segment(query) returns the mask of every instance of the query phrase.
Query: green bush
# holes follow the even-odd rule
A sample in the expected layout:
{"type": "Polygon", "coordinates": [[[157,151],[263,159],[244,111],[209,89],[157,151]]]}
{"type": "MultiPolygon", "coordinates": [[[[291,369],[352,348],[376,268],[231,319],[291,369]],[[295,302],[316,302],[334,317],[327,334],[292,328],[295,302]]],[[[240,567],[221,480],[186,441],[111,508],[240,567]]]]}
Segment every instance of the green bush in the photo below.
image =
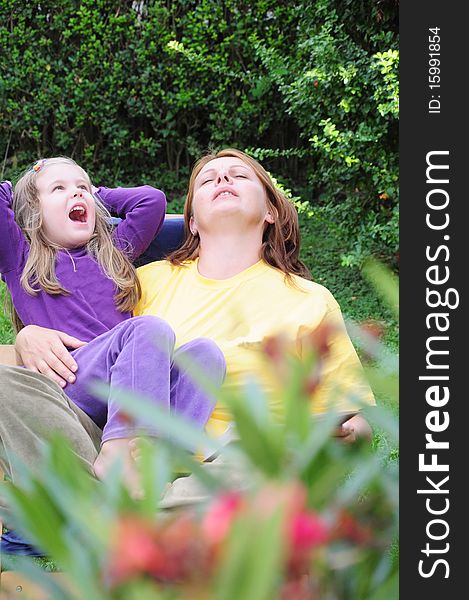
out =
{"type": "MultiPolygon", "coordinates": [[[[359,265],[367,255],[375,253],[392,262],[398,249],[398,155],[397,151],[398,117],[398,61],[397,36],[382,23],[386,16],[378,12],[378,3],[363,3],[360,18],[356,14],[357,3],[319,0],[302,16],[294,50],[285,56],[275,47],[256,40],[255,49],[269,74],[269,84],[278,88],[284,103],[284,109],[298,124],[303,142],[307,142],[301,154],[310,158],[307,171],[311,197],[319,199],[316,215],[350,242],[341,262],[346,265],[359,265]]],[[[255,148],[254,154],[261,158],[279,153],[255,148]]]]}
{"type": "Polygon", "coordinates": [[[62,2],[5,0],[0,3],[0,53],[7,58],[0,66],[0,177],[12,179],[39,156],[71,155],[89,171],[96,183],[132,185],[143,181],[163,188],[170,198],[184,190],[191,163],[208,148],[229,145],[249,150],[316,209],[316,217],[334,224],[349,243],[344,252],[344,264],[358,264],[370,251],[390,261],[397,250],[397,4],[392,0],[345,1],[321,0],[280,3],[269,0],[240,1],[193,0],[125,2],[121,0],[66,0],[62,2]]]}
{"type": "Polygon", "coordinates": [[[284,27],[295,32],[295,15],[271,2],[241,3],[229,0],[222,5],[214,0],[165,2],[158,1],[133,3],[105,0],[64,1],[58,5],[51,1],[27,3],[11,0],[0,5],[0,49],[10,59],[2,65],[0,85],[1,156],[5,156],[3,172],[7,174],[41,156],[62,153],[76,158],[97,178],[104,178],[111,183],[146,179],[174,185],[181,177],[185,184],[189,166],[207,147],[215,144],[245,146],[259,140],[269,146],[276,138],[267,134],[274,123],[282,130],[288,117],[279,116],[280,103],[272,94],[259,101],[255,94],[259,67],[248,36],[254,32],[267,43],[275,43],[286,50],[291,42],[283,32],[284,27]]]}

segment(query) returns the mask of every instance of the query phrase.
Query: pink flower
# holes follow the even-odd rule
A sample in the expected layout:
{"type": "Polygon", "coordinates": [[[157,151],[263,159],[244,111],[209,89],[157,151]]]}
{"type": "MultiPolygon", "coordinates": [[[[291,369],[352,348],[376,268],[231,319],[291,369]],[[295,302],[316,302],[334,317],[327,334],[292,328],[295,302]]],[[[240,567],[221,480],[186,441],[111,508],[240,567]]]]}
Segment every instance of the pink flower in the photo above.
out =
{"type": "Polygon", "coordinates": [[[164,559],[154,540],[154,524],[135,517],[128,516],[121,519],[117,525],[112,538],[113,542],[110,559],[109,577],[114,584],[120,583],[140,574],[149,572],[157,565],[161,564],[164,559]]]}
{"type": "Polygon", "coordinates": [[[308,550],[325,543],[329,538],[329,529],[316,513],[307,511],[303,511],[293,515],[289,524],[289,532],[290,540],[293,551],[299,550],[300,551],[308,550]]]}
{"type": "Polygon", "coordinates": [[[117,585],[129,580],[148,575],[158,581],[174,582],[191,580],[210,571],[209,554],[207,547],[201,540],[200,530],[191,513],[182,513],[159,522],[135,516],[124,516],[117,524],[112,536],[112,546],[109,559],[108,578],[111,585],[117,585]]]}
{"type": "Polygon", "coordinates": [[[218,497],[213,503],[206,514],[202,525],[202,529],[207,539],[214,544],[222,543],[228,534],[234,519],[240,511],[244,503],[242,496],[238,493],[234,492],[228,492],[218,497]]]}

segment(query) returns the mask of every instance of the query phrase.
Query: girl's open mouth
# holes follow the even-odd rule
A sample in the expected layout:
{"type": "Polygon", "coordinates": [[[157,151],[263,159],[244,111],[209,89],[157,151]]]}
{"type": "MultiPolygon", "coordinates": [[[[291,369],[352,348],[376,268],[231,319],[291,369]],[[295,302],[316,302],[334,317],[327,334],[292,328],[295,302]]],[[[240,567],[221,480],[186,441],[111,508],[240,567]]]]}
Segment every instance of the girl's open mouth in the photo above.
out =
{"type": "Polygon", "coordinates": [[[75,222],[86,223],[87,221],[87,212],[86,207],[80,204],[78,204],[73,206],[69,213],[69,219],[75,222]]]}

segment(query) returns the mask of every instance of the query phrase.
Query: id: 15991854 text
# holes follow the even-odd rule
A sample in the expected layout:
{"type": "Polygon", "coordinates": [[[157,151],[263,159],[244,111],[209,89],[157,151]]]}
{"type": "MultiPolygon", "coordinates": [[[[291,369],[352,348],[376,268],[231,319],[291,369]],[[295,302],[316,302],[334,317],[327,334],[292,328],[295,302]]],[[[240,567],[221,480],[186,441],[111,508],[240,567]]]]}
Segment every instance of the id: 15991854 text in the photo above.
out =
{"type": "Polygon", "coordinates": [[[441,82],[441,46],[440,44],[441,38],[439,34],[441,28],[437,27],[433,27],[428,29],[428,85],[431,95],[428,104],[428,112],[431,114],[439,114],[441,109],[440,80],[441,82]]]}

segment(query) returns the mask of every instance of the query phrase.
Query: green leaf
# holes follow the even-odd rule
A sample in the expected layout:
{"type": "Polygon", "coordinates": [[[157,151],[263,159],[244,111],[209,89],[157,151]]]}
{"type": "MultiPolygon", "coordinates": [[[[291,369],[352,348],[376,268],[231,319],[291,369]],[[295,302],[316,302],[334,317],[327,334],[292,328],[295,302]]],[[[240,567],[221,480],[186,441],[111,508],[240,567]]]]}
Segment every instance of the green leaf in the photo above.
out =
{"type": "Polygon", "coordinates": [[[284,544],[282,538],[282,532],[283,516],[282,511],[278,509],[271,516],[247,517],[235,523],[229,537],[225,558],[217,576],[216,587],[216,600],[271,600],[275,595],[274,589],[280,580],[284,544]]]}
{"type": "Polygon", "coordinates": [[[388,600],[392,598],[399,598],[399,573],[395,572],[385,581],[381,584],[367,596],[367,600],[388,600]]]}
{"type": "Polygon", "coordinates": [[[397,317],[399,313],[399,290],[397,278],[390,270],[376,260],[370,258],[364,263],[363,271],[366,276],[374,286],[377,291],[383,298],[387,304],[393,311],[397,317]]]}
{"type": "Polygon", "coordinates": [[[252,464],[269,476],[274,476],[278,473],[281,466],[281,458],[283,451],[283,442],[281,429],[276,424],[267,422],[261,425],[257,420],[256,414],[245,400],[244,395],[239,397],[232,397],[225,399],[233,417],[242,448],[249,458],[252,464]]]}

